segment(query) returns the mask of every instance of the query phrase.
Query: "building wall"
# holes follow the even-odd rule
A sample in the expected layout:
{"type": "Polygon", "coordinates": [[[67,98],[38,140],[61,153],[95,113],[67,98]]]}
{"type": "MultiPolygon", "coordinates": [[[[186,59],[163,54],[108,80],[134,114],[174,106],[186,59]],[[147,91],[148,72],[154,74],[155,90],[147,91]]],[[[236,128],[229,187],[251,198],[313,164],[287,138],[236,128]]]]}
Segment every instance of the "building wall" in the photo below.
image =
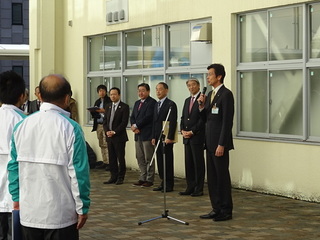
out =
{"type": "MultiPolygon", "coordinates": [[[[86,36],[138,28],[155,25],[212,17],[212,61],[225,64],[227,75],[224,84],[232,90],[236,98],[236,14],[241,12],[307,2],[303,1],[281,0],[259,1],[248,0],[219,2],[210,0],[185,1],[179,0],[129,0],[129,21],[124,23],[111,25],[106,25],[106,1],[71,0],[67,1],[62,0],[50,1],[30,0],[30,41],[31,77],[33,86],[37,85],[40,78],[45,75],[55,72],[64,74],[71,82],[75,98],[79,103],[80,123],[82,125],[87,141],[93,146],[99,157],[100,153],[95,133],[91,133],[91,126],[86,126],[86,105],[87,101],[86,76],[86,65],[87,53],[86,36]]],[[[235,137],[235,150],[231,152],[230,170],[232,177],[232,184],[237,187],[312,201],[320,201],[320,194],[318,190],[318,183],[320,179],[318,172],[320,149],[318,145],[306,144],[291,142],[259,140],[239,138],[235,137]]],[[[184,177],[184,164],[183,147],[180,135],[179,143],[174,146],[175,158],[175,176],[184,177]]],[[[126,153],[127,166],[137,169],[132,132],[128,130],[130,139],[127,144],[126,153]]],[[[237,117],[235,115],[234,124],[234,133],[236,133],[237,117]]]]}
{"type": "MultiPolygon", "coordinates": [[[[2,0],[0,3],[0,44],[29,44],[29,0],[17,0],[13,1],[9,0],[2,0]],[[12,25],[12,2],[17,3],[22,3],[23,7],[23,25],[12,25]]],[[[7,59],[5,60],[0,60],[0,72],[11,70],[13,66],[23,66],[23,77],[26,82],[27,86],[29,85],[29,60],[15,60],[7,59]]]]}

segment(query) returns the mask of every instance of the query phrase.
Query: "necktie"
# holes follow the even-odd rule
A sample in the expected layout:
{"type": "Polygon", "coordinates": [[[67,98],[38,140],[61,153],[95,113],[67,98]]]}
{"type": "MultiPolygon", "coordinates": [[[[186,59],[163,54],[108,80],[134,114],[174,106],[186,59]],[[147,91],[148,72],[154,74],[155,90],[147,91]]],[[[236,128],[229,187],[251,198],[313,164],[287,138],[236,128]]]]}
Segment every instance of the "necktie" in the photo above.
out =
{"type": "Polygon", "coordinates": [[[109,125],[109,129],[112,130],[112,123],[114,118],[115,112],[115,104],[113,104],[112,107],[110,118],[109,125]]]}
{"type": "Polygon", "coordinates": [[[161,101],[158,101],[158,110],[157,108],[158,113],[159,113],[161,105],[161,101]]]}
{"type": "Polygon", "coordinates": [[[138,107],[138,111],[140,111],[141,108],[143,103],[141,100],[138,107]]]}
{"type": "Polygon", "coordinates": [[[194,104],[195,97],[193,97],[190,99],[189,110],[189,114],[191,112],[193,104],[194,104]]]}
{"type": "Polygon", "coordinates": [[[210,104],[212,103],[215,96],[215,91],[213,90],[211,95],[211,99],[210,104]]]}

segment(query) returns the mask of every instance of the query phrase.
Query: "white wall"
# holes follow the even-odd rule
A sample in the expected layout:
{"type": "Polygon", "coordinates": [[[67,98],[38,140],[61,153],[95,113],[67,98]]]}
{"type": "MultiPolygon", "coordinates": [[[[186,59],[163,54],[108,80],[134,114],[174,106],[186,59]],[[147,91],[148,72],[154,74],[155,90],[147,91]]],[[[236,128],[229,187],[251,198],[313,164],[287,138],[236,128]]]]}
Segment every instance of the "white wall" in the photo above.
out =
{"type": "MultiPolygon", "coordinates": [[[[72,85],[74,96],[78,101],[80,113],[80,120],[87,140],[99,154],[98,143],[95,133],[91,133],[91,127],[85,125],[87,95],[85,78],[86,74],[86,45],[85,36],[161,24],[212,17],[213,35],[212,55],[214,62],[224,63],[227,73],[225,85],[236,94],[236,13],[240,12],[298,3],[303,1],[283,0],[257,1],[253,0],[232,1],[192,0],[129,0],[129,22],[107,26],[105,22],[106,9],[105,1],[71,0],[58,0],[52,1],[30,0],[30,78],[31,90],[36,86],[41,77],[53,72],[62,73],[69,79],[72,85]]],[[[320,202],[319,185],[320,180],[319,165],[320,147],[316,145],[239,139],[235,139],[235,150],[231,152],[231,159],[230,166],[233,186],[308,200],[320,202]]],[[[175,172],[177,176],[184,176],[183,149],[181,138],[174,148],[175,156],[175,172]]],[[[128,131],[130,140],[127,144],[126,155],[128,167],[138,168],[134,157],[134,143],[132,137],[132,133],[128,131]]],[[[233,123],[236,127],[236,117],[233,123]]]]}

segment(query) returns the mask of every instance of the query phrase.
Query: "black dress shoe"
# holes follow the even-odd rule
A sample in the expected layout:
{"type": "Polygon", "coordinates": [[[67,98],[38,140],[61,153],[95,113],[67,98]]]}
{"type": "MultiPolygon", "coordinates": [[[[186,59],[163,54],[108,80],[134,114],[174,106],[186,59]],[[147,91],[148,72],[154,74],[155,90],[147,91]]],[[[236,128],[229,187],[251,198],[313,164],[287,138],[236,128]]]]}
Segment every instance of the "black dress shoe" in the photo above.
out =
{"type": "Polygon", "coordinates": [[[184,192],[179,192],[179,195],[191,195],[192,193],[193,192],[186,191],[184,192]]]}
{"type": "Polygon", "coordinates": [[[216,213],[213,209],[210,213],[203,215],[200,216],[200,218],[205,219],[212,219],[218,216],[220,214],[216,213]]]}
{"type": "Polygon", "coordinates": [[[162,191],[163,187],[161,186],[157,186],[159,187],[153,188],[153,191],[162,191]]]}
{"type": "Polygon", "coordinates": [[[193,198],[194,197],[203,196],[203,192],[194,192],[190,194],[193,198]]]}
{"type": "Polygon", "coordinates": [[[230,220],[232,219],[232,215],[230,214],[219,214],[218,216],[214,217],[213,221],[217,221],[215,222],[220,221],[225,221],[230,220]]]}
{"type": "Polygon", "coordinates": [[[116,183],[114,184],[119,185],[123,184],[124,180],[120,178],[116,181],[116,183]]]}
{"type": "Polygon", "coordinates": [[[117,182],[117,179],[110,178],[108,181],[102,183],[105,184],[112,184],[117,182]]]}

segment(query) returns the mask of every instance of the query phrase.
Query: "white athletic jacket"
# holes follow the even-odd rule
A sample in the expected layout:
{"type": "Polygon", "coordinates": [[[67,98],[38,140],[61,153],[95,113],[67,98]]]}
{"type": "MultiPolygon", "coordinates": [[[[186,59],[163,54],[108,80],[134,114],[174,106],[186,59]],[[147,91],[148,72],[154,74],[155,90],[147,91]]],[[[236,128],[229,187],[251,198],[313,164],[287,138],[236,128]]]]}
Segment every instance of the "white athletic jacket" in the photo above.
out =
{"type": "Polygon", "coordinates": [[[8,175],[7,169],[7,165],[9,160],[10,146],[11,138],[14,126],[25,117],[22,110],[13,105],[3,104],[0,109],[0,212],[11,212],[13,208],[13,204],[11,196],[8,189],[8,184],[9,184],[7,175],[8,175]]]}
{"type": "Polygon", "coordinates": [[[13,201],[19,201],[20,207],[20,221],[23,226],[44,229],[58,229],[67,227],[77,222],[77,214],[87,214],[90,203],[89,195],[90,189],[88,157],[83,133],[79,124],[69,118],[69,113],[58,107],[52,104],[44,102],[41,106],[39,111],[29,116],[16,125],[13,133],[11,155],[12,160],[8,163],[9,179],[9,190],[12,195],[13,201]]]}

